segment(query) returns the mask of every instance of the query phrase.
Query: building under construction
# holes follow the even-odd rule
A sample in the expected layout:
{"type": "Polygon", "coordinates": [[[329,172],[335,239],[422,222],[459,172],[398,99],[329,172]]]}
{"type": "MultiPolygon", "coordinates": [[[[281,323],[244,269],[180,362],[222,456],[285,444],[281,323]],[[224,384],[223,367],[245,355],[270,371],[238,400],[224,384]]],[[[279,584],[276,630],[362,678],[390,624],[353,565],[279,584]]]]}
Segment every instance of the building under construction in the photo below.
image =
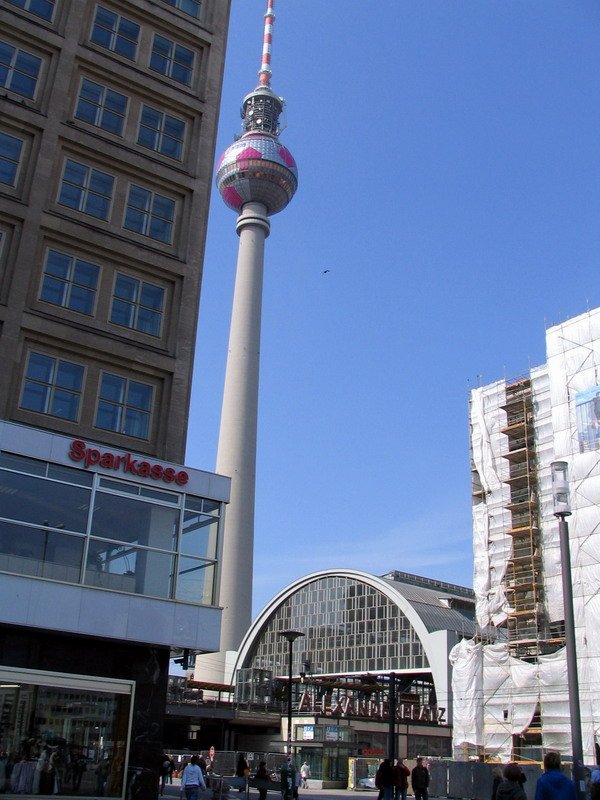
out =
{"type": "Polygon", "coordinates": [[[558,522],[553,513],[550,464],[559,459],[568,463],[573,514],[569,522],[584,753],[586,761],[595,762],[600,738],[600,551],[600,308],[546,330],[547,364],[531,370],[528,376],[512,381],[502,380],[474,390],[470,397],[474,555],[474,584],[477,618],[481,630],[495,629],[494,641],[481,637],[460,642],[450,656],[453,663],[454,719],[453,745],[456,758],[476,754],[492,759],[538,760],[546,749],[553,748],[569,756],[571,749],[558,522]]]}

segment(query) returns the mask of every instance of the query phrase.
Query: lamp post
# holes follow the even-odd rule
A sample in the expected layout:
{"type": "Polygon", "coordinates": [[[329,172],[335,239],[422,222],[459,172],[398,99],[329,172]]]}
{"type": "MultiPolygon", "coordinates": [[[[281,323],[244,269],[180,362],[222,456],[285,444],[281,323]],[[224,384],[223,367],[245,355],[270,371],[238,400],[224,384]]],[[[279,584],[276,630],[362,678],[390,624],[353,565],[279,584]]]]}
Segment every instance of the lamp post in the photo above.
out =
{"type": "Polygon", "coordinates": [[[288,723],[287,736],[287,746],[288,762],[291,757],[291,750],[292,702],[292,670],[293,648],[293,644],[296,639],[305,635],[303,632],[292,630],[281,631],[279,635],[285,638],[289,644],[288,667],[288,700],[287,719],[288,723]]]}
{"type": "Polygon", "coordinates": [[[292,768],[292,674],[293,644],[295,640],[305,634],[299,631],[291,630],[281,631],[279,635],[287,639],[289,646],[288,669],[288,697],[287,720],[287,764],[285,784],[281,787],[285,786],[284,793],[285,800],[292,800],[294,785],[293,781],[294,775],[292,768]]]}
{"type": "Polygon", "coordinates": [[[569,538],[569,529],[566,517],[571,515],[568,479],[568,463],[563,461],[556,461],[551,464],[554,516],[558,518],[561,562],[565,631],[571,736],[572,744],[573,774],[578,798],[585,799],[585,788],[583,770],[583,752],[581,726],[574,615],[569,538]]]}

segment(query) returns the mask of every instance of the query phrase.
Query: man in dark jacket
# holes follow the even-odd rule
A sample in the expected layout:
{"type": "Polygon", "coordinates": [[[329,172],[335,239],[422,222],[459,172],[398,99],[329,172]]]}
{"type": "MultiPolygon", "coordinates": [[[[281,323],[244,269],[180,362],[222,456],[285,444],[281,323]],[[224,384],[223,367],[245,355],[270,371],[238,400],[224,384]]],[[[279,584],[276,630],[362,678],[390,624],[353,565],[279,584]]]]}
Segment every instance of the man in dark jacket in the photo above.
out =
{"type": "Polygon", "coordinates": [[[413,769],[411,775],[412,786],[415,798],[415,800],[428,800],[428,788],[430,781],[430,774],[426,766],[424,766],[422,757],[418,757],[416,765],[413,769]]]}
{"type": "Polygon", "coordinates": [[[577,800],[575,785],[572,781],[565,776],[561,769],[560,753],[550,751],[544,756],[544,772],[538,780],[536,785],[535,800],[577,800]]]}

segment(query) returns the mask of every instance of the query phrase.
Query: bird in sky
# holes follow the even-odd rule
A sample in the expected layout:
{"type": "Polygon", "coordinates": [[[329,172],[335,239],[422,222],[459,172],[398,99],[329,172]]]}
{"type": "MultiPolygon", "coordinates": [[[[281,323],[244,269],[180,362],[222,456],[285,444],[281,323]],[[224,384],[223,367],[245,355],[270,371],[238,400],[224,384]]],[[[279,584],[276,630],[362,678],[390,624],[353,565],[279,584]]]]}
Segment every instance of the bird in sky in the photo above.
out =
{"type": "Polygon", "coordinates": [[[323,270],[322,274],[325,274],[330,272],[330,269],[327,269],[323,270]]]}

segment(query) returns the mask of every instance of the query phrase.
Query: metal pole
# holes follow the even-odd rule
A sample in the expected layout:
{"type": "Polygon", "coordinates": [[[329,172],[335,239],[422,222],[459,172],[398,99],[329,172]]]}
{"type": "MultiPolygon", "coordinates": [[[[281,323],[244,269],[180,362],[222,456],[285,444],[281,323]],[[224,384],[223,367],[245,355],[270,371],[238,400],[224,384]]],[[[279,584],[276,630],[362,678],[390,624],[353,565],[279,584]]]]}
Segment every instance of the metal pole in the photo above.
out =
{"type": "Polygon", "coordinates": [[[396,716],[396,676],[394,672],[389,673],[389,695],[388,699],[389,703],[389,730],[388,755],[390,762],[393,768],[395,761],[395,748],[396,716]]]}
{"type": "Polygon", "coordinates": [[[287,711],[288,717],[287,746],[287,752],[288,756],[291,756],[291,747],[292,737],[291,733],[292,719],[292,670],[293,648],[293,639],[289,639],[288,684],[288,707],[287,711]]]}
{"type": "Polygon", "coordinates": [[[569,527],[564,515],[558,516],[559,526],[564,614],[569,697],[573,766],[573,776],[576,786],[577,796],[582,800],[586,797],[583,768],[583,750],[581,728],[575,630],[569,537],[569,527]]]}

